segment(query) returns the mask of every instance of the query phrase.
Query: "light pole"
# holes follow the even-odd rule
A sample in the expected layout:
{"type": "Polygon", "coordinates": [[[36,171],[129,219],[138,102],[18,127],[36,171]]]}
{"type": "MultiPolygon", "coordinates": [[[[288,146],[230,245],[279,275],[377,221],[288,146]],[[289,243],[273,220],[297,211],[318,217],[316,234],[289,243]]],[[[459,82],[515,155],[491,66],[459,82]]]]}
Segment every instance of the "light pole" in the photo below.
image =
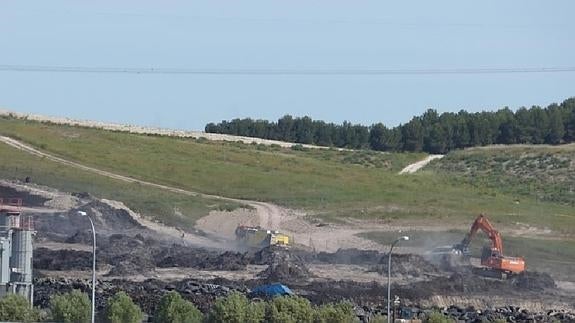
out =
{"type": "Polygon", "coordinates": [[[391,244],[390,250],[388,254],[388,266],[387,297],[387,319],[388,323],[391,323],[391,300],[390,302],[391,292],[390,284],[391,278],[391,259],[392,251],[395,245],[401,241],[405,241],[409,240],[409,236],[402,236],[398,238],[391,244]]]}
{"type": "Polygon", "coordinates": [[[95,323],[95,298],[96,276],[96,235],[94,225],[92,220],[87,214],[85,211],[78,211],[78,215],[86,216],[90,222],[92,230],[93,236],[93,250],[92,283],[92,295],[91,316],[91,323],[95,323]]]}

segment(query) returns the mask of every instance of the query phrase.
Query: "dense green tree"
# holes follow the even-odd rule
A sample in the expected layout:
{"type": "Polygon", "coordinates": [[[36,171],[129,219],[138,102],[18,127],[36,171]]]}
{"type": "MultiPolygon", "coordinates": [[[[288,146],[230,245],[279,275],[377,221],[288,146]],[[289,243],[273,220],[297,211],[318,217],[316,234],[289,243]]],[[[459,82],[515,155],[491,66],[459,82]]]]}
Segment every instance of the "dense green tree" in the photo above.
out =
{"type": "Polygon", "coordinates": [[[78,290],[73,290],[72,292],[60,295],[56,295],[51,298],[50,304],[51,316],[54,321],[68,323],[79,323],[90,322],[91,318],[91,303],[88,295],[78,290]]]}
{"type": "Polygon", "coordinates": [[[161,299],[154,316],[154,321],[158,323],[199,323],[203,321],[203,314],[196,308],[194,304],[183,299],[180,294],[174,291],[171,291],[164,295],[161,299]]]}
{"type": "Polygon", "coordinates": [[[306,116],[302,118],[296,118],[294,122],[294,130],[296,138],[295,142],[305,144],[310,144],[314,143],[314,132],[312,119],[306,116]]]}
{"type": "Polygon", "coordinates": [[[430,127],[429,133],[424,139],[424,143],[423,150],[430,153],[438,154],[442,154],[446,152],[448,143],[447,138],[445,131],[440,124],[436,124],[430,127]]]}
{"type": "Polygon", "coordinates": [[[313,322],[315,316],[314,311],[309,301],[303,297],[295,296],[286,296],[284,297],[276,297],[268,303],[266,310],[265,321],[271,323],[309,323],[313,322]]]}
{"type": "Polygon", "coordinates": [[[137,323],[141,322],[143,318],[143,314],[141,310],[124,291],[120,291],[108,300],[106,310],[106,316],[107,320],[111,323],[137,323]]]}
{"type": "Polygon", "coordinates": [[[385,150],[384,147],[383,141],[385,134],[388,130],[382,123],[379,123],[371,126],[369,137],[369,145],[370,149],[374,150],[378,150],[380,151],[385,150]]]}
{"type": "Polygon", "coordinates": [[[405,124],[402,128],[403,150],[417,152],[421,151],[423,147],[424,135],[424,131],[421,120],[418,118],[413,118],[409,123],[405,124]]]}
{"type": "Polygon", "coordinates": [[[263,322],[265,315],[265,308],[266,304],[263,302],[250,302],[242,293],[234,292],[225,297],[217,299],[206,319],[208,323],[228,322],[231,323],[258,323],[263,322]]]}
{"type": "Polygon", "coordinates": [[[313,121],[313,128],[315,132],[314,135],[314,143],[318,145],[325,146],[332,146],[333,144],[332,135],[333,137],[333,128],[334,128],[333,124],[329,125],[322,121],[313,121]]]}
{"type": "Polygon", "coordinates": [[[353,307],[350,303],[342,302],[340,303],[323,305],[315,309],[314,323],[348,323],[359,322],[353,307]]]}
{"type": "Polygon", "coordinates": [[[453,136],[454,134],[453,142],[455,148],[464,148],[470,146],[470,140],[471,140],[469,127],[468,124],[469,114],[462,110],[457,115],[455,118],[454,125],[453,136]]]}
{"type": "Polygon", "coordinates": [[[278,133],[278,137],[277,139],[283,140],[289,142],[295,142],[296,138],[293,128],[294,128],[294,121],[292,117],[293,116],[287,115],[279,119],[277,124],[278,130],[277,135],[278,133]]]}
{"type": "Polygon", "coordinates": [[[572,99],[565,100],[560,106],[563,113],[564,126],[565,130],[564,141],[567,142],[575,142],[575,98],[570,98],[572,99]]]}
{"type": "Polygon", "coordinates": [[[41,320],[41,314],[39,310],[31,307],[27,299],[21,295],[11,294],[0,299],[0,321],[5,322],[35,322],[41,320]]]}
{"type": "Polygon", "coordinates": [[[553,104],[545,108],[536,106],[529,108],[522,107],[515,112],[506,107],[494,112],[469,113],[462,110],[456,114],[448,112],[440,114],[435,109],[429,109],[420,116],[413,117],[408,123],[391,128],[379,123],[368,127],[352,124],[346,121],[339,125],[316,120],[306,117],[297,118],[287,115],[274,122],[269,122],[264,120],[238,119],[207,124],[205,130],[209,132],[248,136],[292,142],[359,149],[366,148],[383,151],[405,151],[437,153],[444,153],[453,149],[494,144],[514,144],[525,143],[530,144],[575,142],[575,98],[570,98],[559,105],[553,104]]]}
{"type": "Polygon", "coordinates": [[[547,136],[549,132],[549,118],[547,112],[543,109],[537,106],[535,106],[531,109],[532,119],[533,139],[532,143],[536,144],[540,144],[544,143],[547,136]]]}
{"type": "Polygon", "coordinates": [[[556,108],[549,109],[548,114],[549,112],[549,127],[545,142],[551,144],[558,144],[562,141],[565,134],[565,128],[562,114],[558,107],[554,107],[556,108]]]}

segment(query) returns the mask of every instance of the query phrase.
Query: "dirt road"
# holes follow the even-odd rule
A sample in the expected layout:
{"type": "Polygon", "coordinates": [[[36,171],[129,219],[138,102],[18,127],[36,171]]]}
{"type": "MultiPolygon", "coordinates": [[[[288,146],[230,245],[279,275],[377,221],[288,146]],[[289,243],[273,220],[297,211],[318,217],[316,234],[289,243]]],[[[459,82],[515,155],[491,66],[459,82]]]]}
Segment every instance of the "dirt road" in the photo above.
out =
{"type": "MultiPolygon", "coordinates": [[[[137,183],[163,190],[186,195],[235,202],[249,207],[230,212],[213,211],[208,215],[197,221],[196,228],[227,240],[234,239],[233,233],[236,226],[240,224],[259,225],[267,229],[279,230],[294,237],[296,242],[313,248],[319,251],[334,251],[340,248],[376,248],[380,247],[375,243],[366,239],[358,237],[357,233],[373,228],[359,230],[343,225],[324,227],[317,227],[304,219],[305,212],[286,208],[270,203],[258,201],[238,199],[200,193],[137,179],[88,166],[47,153],[12,138],[0,136],[0,141],[20,150],[42,158],[121,181],[132,183],[137,183]]],[[[142,225],[160,233],[176,237],[181,237],[182,233],[180,229],[164,225],[143,217],[132,211],[120,202],[104,200],[102,201],[112,206],[128,210],[134,219],[142,225]]],[[[185,240],[191,243],[213,247],[221,246],[226,241],[189,234],[185,234],[185,240]]]]}
{"type": "Polygon", "coordinates": [[[424,159],[420,161],[414,163],[407,166],[398,173],[401,174],[411,174],[416,172],[428,164],[433,160],[442,158],[445,156],[443,155],[429,155],[424,159]]]}
{"type": "MultiPolygon", "coordinates": [[[[249,206],[254,209],[259,219],[259,225],[268,228],[279,228],[282,218],[286,216],[287,210],[274,204],[256,201],[237,199],[200,193],[160,184],[150,182],[133,178],[88,166],[61,158],[48,153],[43,152],[29,145],[5,136],[0,136],[0,141],[22,151],[59,163],[103,176],[122,181],[132,183],[137,183],[163,190],[186,195],[235,202],[249,206]]],[[[166,233],[166,230],[171,231],[165,227],[159,227],[159,224],[153,222],[138,216],[135,218],[143,225],[147,227],[155,227],[156,230],[166,233]]],[[[180,236],[181,232],[177,230],[176,236],[180,236]]]]}

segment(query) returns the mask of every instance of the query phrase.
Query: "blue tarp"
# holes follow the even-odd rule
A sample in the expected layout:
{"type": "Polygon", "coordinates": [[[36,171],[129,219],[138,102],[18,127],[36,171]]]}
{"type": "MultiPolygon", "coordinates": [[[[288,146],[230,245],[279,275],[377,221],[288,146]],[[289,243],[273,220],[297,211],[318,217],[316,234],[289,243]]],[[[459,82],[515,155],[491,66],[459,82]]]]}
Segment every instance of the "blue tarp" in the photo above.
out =
{"type": "Polygon", "coordinates": [[[294,293],[286,286],[282,284],[278,283],[275,284],[263,285],[258,286],[253,289],[252,288],[251,294],[254,296],[265,296],[269,297],[289,295],[293,295],[294,293]]]}

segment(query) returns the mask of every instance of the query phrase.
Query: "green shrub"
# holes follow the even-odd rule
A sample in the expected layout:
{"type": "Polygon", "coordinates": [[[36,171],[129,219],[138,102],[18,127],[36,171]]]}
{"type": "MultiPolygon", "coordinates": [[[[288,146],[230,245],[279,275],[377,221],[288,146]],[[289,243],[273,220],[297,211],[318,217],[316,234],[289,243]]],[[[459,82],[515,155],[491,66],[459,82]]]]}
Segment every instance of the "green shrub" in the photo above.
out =
{"type": "Polygon", "coordinates": [[[441,313],[437,312],[432,312],[427,318],[425,321],[427,323],[449,323],[454,322],[446,316],[441,313]]]}
{"type": "Polygon", "coordinates": [[[0,321],[9,321],[28,322],[39,321],[41,316],[39,309],[31,308],[28,301],[24,296],[12,294],[0,299],[0,321]]]}
{"type": "Polygon", "coordinates": [[[346,302],[341,302],[336,304],[327,304],[317,308],[315,313],[315,317],[314,321],[317,323],[343,323],[354,322],[358,321],[356,314],[352,305],[346,302]]]}
{"type": "Polygon", "coordinates": [[[259,323],[264,322],[265,317],[265,313],[267,304],[264,302],[251,302],[248,304],[248,308],[246,318],[246,323],[259,323]]]}
{"type": "Polygon", "coordinates": [[[234,292],[225,297],[217,299],[210,312],[207,321],[215,323],[219,322],[240,323],[249,322],[258,323],[263,321],[265,313],[265,303],[251,303],[242,293],[234,292]]]}
{"type": "Polygon", "coordinates": [[[309,301],[303,297],[293,296],[288,296],[286,297],[277,297],[268,303],[266,310],[266,322],[275,323],[275,322],[282,323],[298,323],[313,322],[314,318],[314,311],[309,301]]]}
{"type": "Polygon", "coordinates": [[[309,151],[310,149],[305,147],[301,144],[295,144],[291,146],[291,149],[295,151],[309,151]]]}
{"type": "Polygon", "coordinates": [[[73,290],[72,292],[60,295],[53,296],[50,302],[51,313],[53,321],[68,323],[77,323],[90,322],[91,318],[91,303],[88,295],[78,290],[73,290]]]}
{"type": "Polygon", "coordinates": [[[107,320],[112,323],[137,323],[141,322],[143,318],[143,314],[141,310],[124,291],[120,291],[107,301],[106,316],[107,320]]]}
{"type": "Polygon", "coordinates": [[[154,317],[154,321],[158,323],[200,323],[203,319],[201,312],[196,308],[194,304],[183,299],[178,292],[171,291],[162,297],[159,304],[154,317]]]}
{"type": "Polygon", "coordinates": [[[387,316],[385,315],[378,314],[371,317],[372,318],[368,321],[371,323],[387,323],[387,316]]]}

